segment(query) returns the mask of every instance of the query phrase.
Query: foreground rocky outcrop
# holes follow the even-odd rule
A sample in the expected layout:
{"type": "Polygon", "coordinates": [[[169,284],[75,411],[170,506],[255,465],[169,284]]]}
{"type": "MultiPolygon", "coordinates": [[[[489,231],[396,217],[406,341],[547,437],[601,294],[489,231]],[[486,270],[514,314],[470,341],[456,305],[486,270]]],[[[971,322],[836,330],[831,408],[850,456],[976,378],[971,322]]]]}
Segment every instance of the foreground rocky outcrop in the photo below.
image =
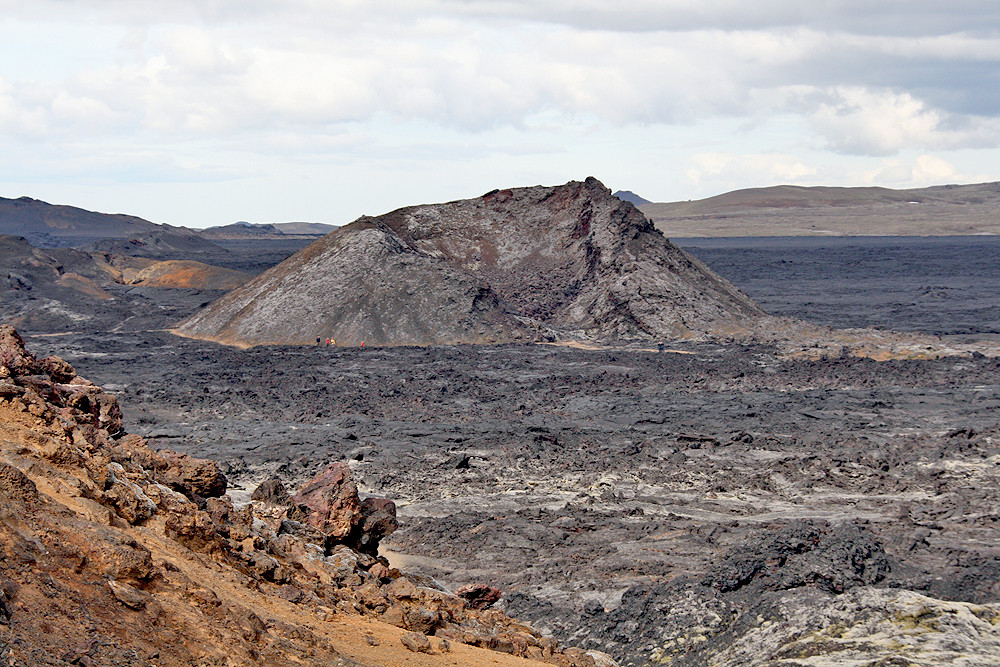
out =
{"type": "Polygon", "coordinates": [[[271,343],[307,344],[329,337],[344,345],[386,345],[480,343],[572,337],[623,338],[682,337],[749,322],[765,314],[748,297],[665,239],[633,205],[620,200],[594,178],[555,187],[530,187],[495,191],[476,199],[405,208],[375,218],[365,217],[337,230],[183,322],[177,330],[182,335],[240,345],[271,343]]]}
{"type": "Polygon", "coordinates": [[[481,609],[422,580],[402,574],[377,555],[378,540],[395,529],[395,508],[388,499],[360,499],[346,465],[334,464],[293,497],[272,482],[249,505],[237,507],[224,495],[228,482],[215,462],[150,448],[142,438],[124,433],[117,401],[57,357],[35,358],[11,326],[0,327],[0,625],[0,656],[11,664],[172,665],[399,664],[430,664],[445,651],[461,664],[520,664],[513,655],[569,666],[609,664],[603,655],[558,647],[555,641],[495,610],[481,609]],[[406,631],[432,637],[425,642],[403,641],[406,631]]]}

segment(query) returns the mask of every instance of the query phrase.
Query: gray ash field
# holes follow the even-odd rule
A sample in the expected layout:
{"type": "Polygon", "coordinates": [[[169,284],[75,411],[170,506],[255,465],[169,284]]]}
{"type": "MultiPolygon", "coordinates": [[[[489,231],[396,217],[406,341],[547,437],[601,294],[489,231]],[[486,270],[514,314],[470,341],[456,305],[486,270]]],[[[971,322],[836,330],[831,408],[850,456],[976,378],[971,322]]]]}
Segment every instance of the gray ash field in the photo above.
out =
{"type": "MultiPolygon", "coordinates": [[[[943,664],[971,646],[994,641],[1000,598],[1000,359],[978,355],[921,360],[789,359],[765,345],[671,343],[663,354],[628,341],[602,349],[531,345],[375,348],[257,347],[245,351],[176,337],[160,330],[167,322],[135,318],[113,335],[104,328],[55,336],[39,326],[22,332],[39,354],[55,353],[120,397],[128,429],[170,448],[224,461],[239,494],[273,473],[294,484],[332,460],[349,460],[363,490],[398,502],[402,527],[386,544],[393,558],[451,588],[471,581],[498,585],[508,611],[573,642],[606,650],[626,665],[671,660],[673,664],[836,664],[852,656],[903,655],[917,664],[943,664]],[[919,647],[891,648],[913,628],[927,626],[919,647]],[[845,629],[866,626],[863,643],[845,629]],[[823,634],[834,623],[842,634],[823,634]]],[[[893,326],[899,313],[885,306],[866,280],[947,287],[938,298],[910,303],[903,327],[943,333],[996,333],[997,292],[985,295],[964,246],[936,240],[954,270],[928,275],[918,244],[859,241],[861,249],[833,243],[818,262],[814,249],[789,244],[778,251],[717,248],[697,255],[773,311],[836,324],[893,326]],[[903,273],[889,277],[876,262],[888,256],[903,273]]],[[[1000,243],[987,239],[976,262],[999,266],[1000,243]]],[[[183,315],[174,292],[168,313],[183,315]]],[[[206,299],[190,292],[191,311],[206,299]]]]}

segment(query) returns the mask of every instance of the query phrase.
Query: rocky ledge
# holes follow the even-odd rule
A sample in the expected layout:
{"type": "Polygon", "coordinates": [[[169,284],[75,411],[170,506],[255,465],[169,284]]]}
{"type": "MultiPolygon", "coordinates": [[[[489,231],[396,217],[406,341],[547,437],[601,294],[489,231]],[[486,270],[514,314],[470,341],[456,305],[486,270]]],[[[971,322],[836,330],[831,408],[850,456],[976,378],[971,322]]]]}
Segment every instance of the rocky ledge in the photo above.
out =
{"type": "Polygon", "coordinates": [[[460,665],[525,664],[524,658],[569,667],[594,667],[614,664],[604,653],[559,647],[556,641],[490,607],[499,595],[497,590],[478,585],[452,595],[427,579],[401,573],[378,555],[378,541],[396,528],[395,505],[388,499],[360,497],[347,465],[333,463],[292,496],[278,482],[265,482],[247,505],[237,506],[225,495],[228,481],[214,462],[149,447],[144,439],[124,432],[118,401],[57,357],[35,358],[11,326],[0,327],[0,625],[0,659],[10,664],[140,665],[431,664],[444,652],[460,665]]]}

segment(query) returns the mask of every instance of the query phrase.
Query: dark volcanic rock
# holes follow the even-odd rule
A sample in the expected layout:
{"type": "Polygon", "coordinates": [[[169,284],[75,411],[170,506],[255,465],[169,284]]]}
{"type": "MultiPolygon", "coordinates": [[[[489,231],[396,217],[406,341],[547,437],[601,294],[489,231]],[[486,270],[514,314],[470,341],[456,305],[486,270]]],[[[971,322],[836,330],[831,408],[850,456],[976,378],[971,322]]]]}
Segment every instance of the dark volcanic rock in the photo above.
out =
{"type": "Polygon", "coordinates": [[[198,232],[181,228],[163,226],[162,228],[131,235],[124,238],[108,238],[94,242],[90,247],[98,252],[156,259],[209,259],[223,258],[229,254],[228,250],[201,236],[198,232]]]}
{"type": "Polygon", "coordinates": [[[636,208],[616,197],[594,178],[555,187],[532,187],[492,192],[476,199],[401,209],[376,218],[362,218],[328,235],[181,324],[178,330],[185,335],[236,344],[285,343],[306,344],[329,337],[344,345],[374,344],[391,345],[507,341],[557,335],[584,335],[603,338],[683,336],[725,325],[738,325],[764,313],[750,299],[664,238],[636,208]]]}
{"type": "MultiPolygon", "coordinates": [[[[47,248],[34,247],[26,238],[0,235],[0,319],[28,331],[75,331],[84,326],[98,329],[127,328],[159,328],[175,322],[207,302],[247,280],[249,275],[200,262],[181,260],[160,261],[149,257],[134,257],[59,247],[47,248]]],[[[222,254],[208,252],[191,254],[212,261],[225,258],[227,251],[217,248],[222,254]]],[[[191,248],[205,248],[207,243],[196,238],[188,244],[191,248]]],[[[176,257],[186,255],[186,249],[163,254],[176,257]]],[[[125,250],[137,250],[138,246],[123,241],[125,250]]]]}
{"type": "Polygon", "coordinates": [[[881,544],[871,535],[853,525],[842,525],[831,528],[815,526],[805,522],[793,522],[774,531],[754,533],[730,551],[723,561],[706,576],[704,582],[724,592],[735,591],[751,585],[757,590],[782,590],[809,585],[834,593],[840,593],[855,586],[876,584],[886,577],[890,569],[888,560],[881,544]]]}
{"type": "Polygon", "coordinates": [[[395,503],[390,499],[370,497],[365,499],[361,503],[361,512],[362,518],[359,526],[360,531],[355,548],[359,551],[377,556],[380,540],[394,532],[398,527],[395,503]]]}
{"type": "Polygon", "coordinates": [[[261,483],[252,493],[251,499],[263,502],[270,505],[291,507],[292,503],[291,498],[280,479],[272,478],[261,483]]]}

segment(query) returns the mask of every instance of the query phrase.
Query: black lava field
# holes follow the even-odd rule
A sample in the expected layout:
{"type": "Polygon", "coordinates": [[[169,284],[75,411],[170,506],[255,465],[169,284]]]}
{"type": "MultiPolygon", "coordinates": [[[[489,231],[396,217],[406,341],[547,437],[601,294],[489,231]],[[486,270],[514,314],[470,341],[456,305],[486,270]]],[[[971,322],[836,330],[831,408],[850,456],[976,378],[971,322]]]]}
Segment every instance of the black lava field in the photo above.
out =
{"type": "MultiPolygon", "coordinates": [[[[166,447],[224,461],[236,498],[273,474],[293,486],[333,460],[349,460],[362,491],[396,500],[402,527],[385,545],[393,562],[434,578],[447,588],[478,581],[501,587],[507,610],[572,642],[605,650],[626,664],[642,664],[654,650],[680,664],[702,664],[702,649],[676,647],[694,624],[720,637],[737,637],[748,620],[779,613],[768,606],[781,591],[808,589],[810,604],[861,587],[908,589],[939,599],[981,603],[1000,602],[1000,359],[977,354],[936,359],[879,361],[846,356],[816,360],[788,358],[766,344],[670,343],[662,354],[647,342],[625,341],[592,349],[550,345],[360,348],[262,346],[244,350],[176,337],[162,330],[207,300],[206,294],[172,291],[156,316],[157,291],[135,293],[136,313],[116,330],[98,315],[72,333],[46,331],[41,320],[21,334],[38,354],[57,354],[120,398],[128,429],[166,447]]],[[[681,244],[772,312],[836,326],[872,326],[995,339],[1000,323],[1000,240],[967,236],[961,239],[683,240],[681,244]]],[[[119,319],[129,294],[123,291],[113,315],[119,319]]]]}

